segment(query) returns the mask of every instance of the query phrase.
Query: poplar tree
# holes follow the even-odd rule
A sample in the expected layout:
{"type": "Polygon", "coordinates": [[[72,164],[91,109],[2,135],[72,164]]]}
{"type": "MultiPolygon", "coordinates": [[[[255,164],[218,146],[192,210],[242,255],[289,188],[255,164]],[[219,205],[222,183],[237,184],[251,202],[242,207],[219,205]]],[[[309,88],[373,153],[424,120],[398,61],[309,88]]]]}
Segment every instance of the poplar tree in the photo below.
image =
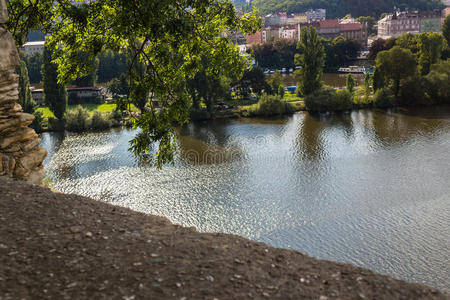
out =
{"type": "Polygon", "coordinates": [[[44,49],[43,60],[42,72],[44,95],[44,100],[49,109],[50,109],[58,120],[62,122],[67,106],[68,98],[66,89],[64,84],[58,82],[58,65],[52,62],[52,52],[50,48],[46,46],[44,49]]]}
{"type": "Polygon", "coordinates": [[[301,34],[298,49],[300,50],[300,54],[296,54],[295,59],[295,64],[301,67],[300,72],[301,80],[299,84],[300,88],[300,93],[305,96],[319,90],[322,86],[321,81],[325,59],[325,51],[317,32],[315,28],[311,26],[301,28],[301,34]]]}
{"type": "Polygon", "coordinates": [[[16,71],[19,76],[19,98],[18,103],[21,105],[24,112],[27,113],[33,114],[36,106],[36,104],[32,97],[31,93],[27,67],[26,68],[26,63],[22,60],[20,60],[20,64],[17,66],[16,71]]]}

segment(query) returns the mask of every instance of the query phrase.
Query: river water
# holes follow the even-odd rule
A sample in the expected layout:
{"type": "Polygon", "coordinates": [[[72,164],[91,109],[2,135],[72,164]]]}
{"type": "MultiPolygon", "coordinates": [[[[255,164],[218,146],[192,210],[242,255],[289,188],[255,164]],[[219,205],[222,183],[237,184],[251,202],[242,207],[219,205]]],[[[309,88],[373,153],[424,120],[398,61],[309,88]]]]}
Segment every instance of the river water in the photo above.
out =
{"type": "Polygon", "coordinates": [[[114,130],[98,133],[68,134],[45,133],[41,144],[50,152],[44,164],[53,187],[59,191],[90,196],[106,202],[129,207],[135,210],[165,216],[176,223],[197,228],[201,231],[233,233],[279,247],[295,249],[319,258],[351,263],[405,280],[424,283],[446,290],[450,289],[450,106],[426,109],[381,111],[362,110],[340,115],[312,116],[306,113],[275,120],[243,119],[195,123],[178,130],[178,153],[175,163],[160,170],[136,161],[127,149],[136,132],[132,130],[114,130]]]}

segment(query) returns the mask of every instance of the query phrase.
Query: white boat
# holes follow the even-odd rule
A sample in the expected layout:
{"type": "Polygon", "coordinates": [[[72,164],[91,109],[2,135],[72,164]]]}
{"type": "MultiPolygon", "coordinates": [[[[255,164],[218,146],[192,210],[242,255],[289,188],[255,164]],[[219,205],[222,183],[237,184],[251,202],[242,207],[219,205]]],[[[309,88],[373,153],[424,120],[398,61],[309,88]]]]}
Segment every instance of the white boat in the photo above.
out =
{"type": "Polygon", "coordinates": [[[348,67],[342,67],[338,69],[338,72],[343,73],[358,73],[362,74],[365,73],[365,69],[364,67],[356,66],[350,66],[348,67]]]}

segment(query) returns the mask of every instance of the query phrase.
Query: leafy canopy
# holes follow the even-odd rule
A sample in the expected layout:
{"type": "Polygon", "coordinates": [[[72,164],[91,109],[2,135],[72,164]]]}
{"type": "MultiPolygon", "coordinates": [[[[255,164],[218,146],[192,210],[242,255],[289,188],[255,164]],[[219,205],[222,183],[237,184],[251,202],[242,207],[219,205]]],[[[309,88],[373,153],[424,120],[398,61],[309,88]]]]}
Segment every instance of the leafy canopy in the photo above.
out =
{"type": "Polygon", "coordinates": [[[201,66],[201,58],[205,57],[210,63],[207,73],[214,74],[227,72],[231,76],[240,77],[247,63],[239,54],[235,46],[226,38],[226,34],[238,30],[243,33],[254,33],[260,27],[261,19],[254,14],[246,14],[238,16],[232,3],[226,0],[101,0],[76,7],[67,0],[9,0],[8,7],[11,16],[8,26],[15,37],[18,45],[22,43],[28,30],[39,28],[51,35],[47,39],[48,46],[54,50],[55,56],[54,62],[58,64],[59,82],[69,82],[88,73],[91,67],[90,63],[96,55],[106,50],[121,52],[126,49],[134,53],[129,65],[131,85],[139,88],[139,93],[130,93],[131,97],[146,94],[158,100],[163,109],[157,111],[152,105],[136,120],[134,125],[142,130],[131,143],[131,149],[136,155],[152,151],[151,145],[155,142],[159,142],[156,160],[158,166],[173,161],[175,136],[172,126],[173,122],[184,125],[188,120],[191,102],[186,86],[186,79],[192,78],[201,66]],[[133,66],[138,63],[146,65],[144,74],[133,74],[133,66]]]}

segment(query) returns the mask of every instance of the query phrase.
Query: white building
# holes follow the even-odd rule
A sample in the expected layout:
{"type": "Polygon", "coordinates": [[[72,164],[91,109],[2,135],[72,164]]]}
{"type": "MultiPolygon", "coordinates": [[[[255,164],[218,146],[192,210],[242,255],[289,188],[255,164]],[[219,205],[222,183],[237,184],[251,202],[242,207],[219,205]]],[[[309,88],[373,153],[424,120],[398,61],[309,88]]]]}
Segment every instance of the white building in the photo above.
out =
{"type": "Polygon", "coordinates": [[[20,49],[25,52],[28,56],[31,56],[36,53],[43,53],[44,49],[45,41],[36,41],[34,42],[28,42],[23,45],[20,49]]]}
{"type": "Polygon", "coordinates": [[[280,29],[279,27],[279,38],[286,39],[296,39],[297,37],[297,30],[292,28],[281,27],[280,29]]]}
{"type": "Polygon", "coordinates": [[[313,10],[311,9],[304,14],[306,14],[307,22],[308,22],[327,19],[326,18],[326,9],[321,9],[313,10]]]}

